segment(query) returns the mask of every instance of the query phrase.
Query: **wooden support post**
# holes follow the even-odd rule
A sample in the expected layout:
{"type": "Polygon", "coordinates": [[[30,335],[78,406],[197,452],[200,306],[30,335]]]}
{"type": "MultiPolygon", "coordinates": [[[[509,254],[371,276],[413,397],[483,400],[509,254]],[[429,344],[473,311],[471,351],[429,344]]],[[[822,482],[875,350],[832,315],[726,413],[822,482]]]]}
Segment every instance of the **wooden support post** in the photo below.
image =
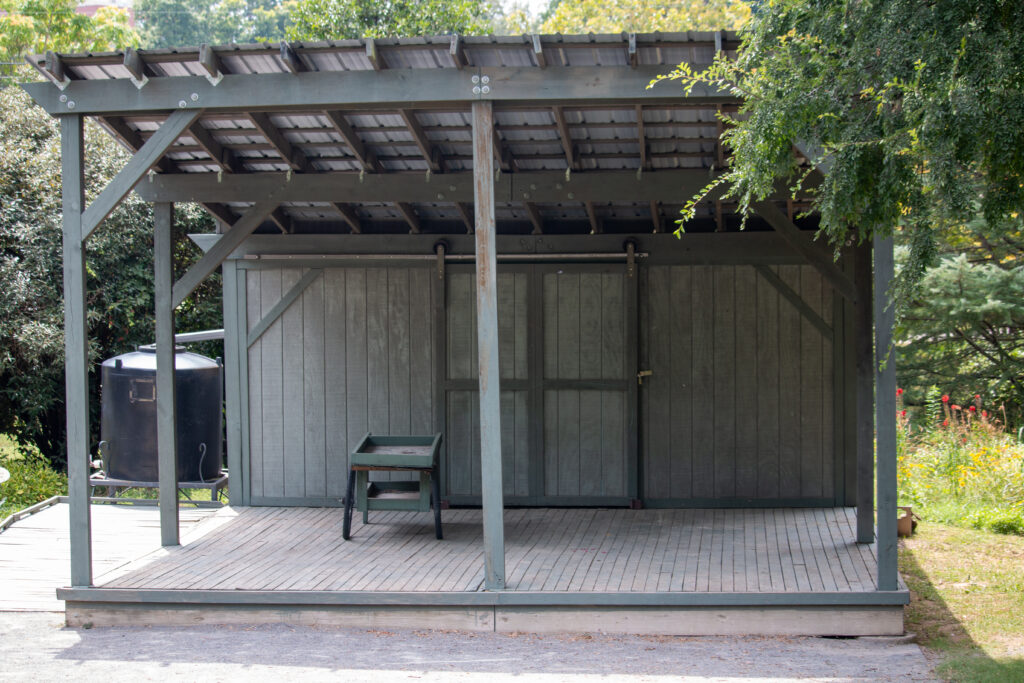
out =
{"type": "Polygon", "coordinates": [[[856,388],[856,464],[857,482],[856,495],[857,517],[857,543],[872,543],[874,539],[874,359],[872,296],[872,276],[871,245],[865,244],[856,249],[854,255],[854,282],[857,289],[857,299],[854,305],[856,388]]]}
{"type": "Polygon", "coordinates": [[[82,232],[84,200],[83,168],[84,164],[83,124],[81,115],[66,115],[61,117],[63,217],[63,258],[67,446],[67,458],[70,524],[71,586],[88,588],[92,583],[91,533],[89,470],[90,460],[88,368],[88,331],[86,319],[86,286],[84,241],[82,232]]]}
{"type": "Polygon", "coordinates": [[[472,106],[477,292],[477,325],[479,373],[482,496],[485,569],[485,585],[488,590],[503,590],[505,586],[505,573],[500,409],[499,358],[496,280],[496,228],[494,198],[493,108],[491,102],[477,100],[472,106]]]}
{"type": "Polygon", "coordinates": [[[154,276],[157,368],[156,381],[158,469],[161,542],[163,546],[179,545],[178,490],[178,463],[176,421],[174,315],[172,301],[173,274],[172,245],[173,203],[155,203],[154,208],[154,276]]]}
{"type": "Polygon", "coordinates": [[[897,461],[895,352],[892,344],[895,313],[890,294],[890,287],[894,277],[893,238],[874,238],[874,280],[876,386],[877,491],[878,499],[877,522],[877,590],[898,590],[896,509],[897,495],[897,461]]]}

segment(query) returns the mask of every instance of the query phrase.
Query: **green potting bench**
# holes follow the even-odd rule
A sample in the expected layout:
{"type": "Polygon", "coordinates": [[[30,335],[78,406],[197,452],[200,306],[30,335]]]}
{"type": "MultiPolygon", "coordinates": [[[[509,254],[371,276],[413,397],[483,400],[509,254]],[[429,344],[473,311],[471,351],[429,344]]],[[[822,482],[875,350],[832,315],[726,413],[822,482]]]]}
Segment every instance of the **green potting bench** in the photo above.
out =
{"type": "Polygon", "coordinates": [[[438,458],[442,435],[404,436],[374,435],[368,432],[350,453],[350,466],[343,520],[343,539],[348,540],[351,535],[351,518],[354,504],[362,513],[364,524],[368,523],[369,510],[392,510],[429,511],[433,504],[436,539],[442,539],[438,469],[438,458]],[[369,482],[370,471],[406,471],[419,473],[419,481],[393,481],[369,482]]]}

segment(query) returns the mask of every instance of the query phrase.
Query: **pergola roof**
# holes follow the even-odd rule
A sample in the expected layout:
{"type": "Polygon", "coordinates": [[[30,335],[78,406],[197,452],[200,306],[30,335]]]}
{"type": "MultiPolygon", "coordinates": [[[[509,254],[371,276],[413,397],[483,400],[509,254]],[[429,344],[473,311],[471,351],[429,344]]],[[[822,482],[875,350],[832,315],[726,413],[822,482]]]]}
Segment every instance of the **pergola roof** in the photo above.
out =
{"type": "MultiPolygon", "coordinates": [[[[285,175],[290,187],[271,219],[282,232],[464,232],[471,222],[472,164],[470,102],[484,98],[495,105],[495,158],[506,177],[495,185],[499,233],[668,231],[682,204],[725,164],[718,111],[735,112],[739,102],[727,93],[698,88],[688,96],[672,82],[648,88],[651,79],[685,61],[696,66],[710,64],[717,50],[732,54],[739,42],[734,32],[565,36],[441,37],[243,45],[32,57],[29,61],[58,86],[37,83],[27,88],[52,114],[89,114],[134,153],[150,140],[174,110],[202,109],[151,167],[162,175],[136,188],[148,200],[201,202],[223,221],[231,224],[285,175]]],[[[739,227],[731,205],[705,201],[691,230],[727,230],[739,227]]]]}

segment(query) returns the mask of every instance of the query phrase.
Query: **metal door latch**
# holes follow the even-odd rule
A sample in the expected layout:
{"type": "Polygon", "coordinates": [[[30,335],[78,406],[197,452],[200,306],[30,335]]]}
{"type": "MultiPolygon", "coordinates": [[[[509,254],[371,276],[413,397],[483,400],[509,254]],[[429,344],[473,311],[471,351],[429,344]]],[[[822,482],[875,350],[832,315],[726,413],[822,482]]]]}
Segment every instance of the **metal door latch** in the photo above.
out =
{"type": "Polygon", "coordinates": [[[643,378],[653,375],[653,371],[649,370],[642,370],[637,373],[638,384],[641,385],[643,384],[643,378]]]}

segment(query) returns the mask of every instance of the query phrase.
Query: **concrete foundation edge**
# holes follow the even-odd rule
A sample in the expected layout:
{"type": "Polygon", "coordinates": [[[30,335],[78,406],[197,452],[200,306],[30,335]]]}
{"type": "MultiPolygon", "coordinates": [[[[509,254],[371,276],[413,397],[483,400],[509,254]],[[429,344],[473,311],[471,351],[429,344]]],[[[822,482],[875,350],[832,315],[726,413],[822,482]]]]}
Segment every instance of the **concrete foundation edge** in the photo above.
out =
{"type": "Polygon", "coordinates": [[[68,602],[66,606],[66,624],[71,627],[134,626],[244,625],[282,623],[295,625],[367,628],[450,629],[472,631],[555,633],[579,632],[650,635],[709,636],[718,635],[887,636],[904,634],[902,606],[837,606],[704,608],[700,607],[597,607],[593,608],[496,606],[490,607],[331,606],[187,605],[154,605],[118,603],[68,602]]]}

